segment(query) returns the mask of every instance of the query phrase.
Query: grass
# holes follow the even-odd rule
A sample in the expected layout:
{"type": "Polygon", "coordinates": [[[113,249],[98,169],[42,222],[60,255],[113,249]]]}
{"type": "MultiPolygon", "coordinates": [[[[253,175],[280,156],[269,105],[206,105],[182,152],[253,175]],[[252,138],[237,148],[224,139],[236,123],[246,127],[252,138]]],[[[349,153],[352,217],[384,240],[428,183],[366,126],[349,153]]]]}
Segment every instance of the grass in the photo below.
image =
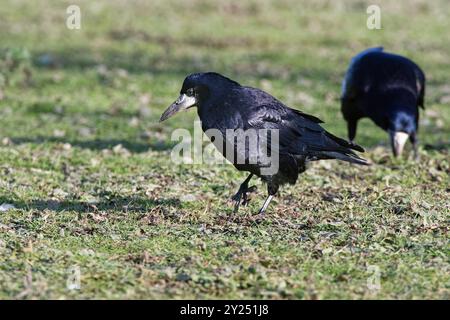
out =
{"type": "Polygon", "coordinates": [[[450,278],[448,237],[449,199],[450,74],[449,7],[447,1],[378,1],[382,11],[382,30],[366,29],[366,1],[233,1],[227,5],[203,0],[175,1],[76,1],[82,12],[82,30],[70,30],[65,27],[67,1],[5,1],[0,8],[2,36],[0,74],[0,202],[14,205],[15,209],[0,212],[0,298],[26,299],[115,299],[180,298],[361,299],[448,299],[450,278]],[[360,123],[357,142],[368,149],[365,155],[375,164],[367,169],[333,161],[312,164],[295,186],[284,187],[270,206],[266,219],[258,224],[251,218],[265,197],[265,187],[257,181],[258,191],[249,206],[235,215],[228,200],[245,177],[230,166],[177,165],[170,162],[171,132],[178,127],[192,130],[196,112],[180,114],[162,125],[158,123],[159,115],[176,97],[186,74],[214,69],[242,83],[265,89],[289,105],[323,118],[327,129],[344,138],[347,131],[339,110],[340,83],[351,56],[365,48],[378,45],[412,58],[425,70],[428,80],[426,109],[421,116],[421,162],[391,158],[386,135],[366,119],[360,123]],[[80,290],[67,289],[72,270],[80,271],[80,290]],[[379,289],[367,288],[379,280],[379,289]]]}

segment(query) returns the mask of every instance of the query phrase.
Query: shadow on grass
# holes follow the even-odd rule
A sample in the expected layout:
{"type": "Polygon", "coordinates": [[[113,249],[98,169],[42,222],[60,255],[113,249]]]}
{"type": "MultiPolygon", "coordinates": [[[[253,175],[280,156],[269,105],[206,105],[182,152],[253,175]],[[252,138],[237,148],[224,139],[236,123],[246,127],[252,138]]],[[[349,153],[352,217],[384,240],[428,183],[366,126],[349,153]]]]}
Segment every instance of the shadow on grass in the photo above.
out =
{"type": "Polygon", "coordinates": [[[447,151],[450,150],[450,142],[443,142],[441,143],[439,142],[435,144],[425,144],[424,147],[425,150],[439,151],[439,152],[443,151],[447,151]]]}
{"type": "MultiPolygon", "coordinates": [[[[93,69],[101,65],[107,67],[107,70],[112,69],[125,69],[128,73],[137,74],[149,73],[156,74],[166,74],[172,76],[176,75],[180,76],[192,73],[193,67],[198,64],[193,57],[186,56],[184,57],[176,57],[164,55],[150,55],[143,50],[138,50],[125,54],[118,50],[104,50],[98,53],[87,47],[81,47],[79,48],[66,48],[62,50],[57,50],[45,52],[36,52],[33,56],[33,63],[35,67],[46,69],[63,69],[67,70],[82,69],[93,69]]],[[[211,61],[204,61],[209,65],[211,61]]]]}
{"type": "Polygon", "coordinates": [[[97,150],[111,149],[118,145],[122,145],[122,147],[133,153],[142,153],[151,150],[160,151],[169,150],[173,147],[174,143],[158,142],[151,142],[147,143],[139,142],[132,142],[120,139],[104,139],[82,140],[67,139],[63,138],[39,136],[34,138],[22,137],[11,137],[13,144],[19,144],[34,143],[38,144],[45,143],[67,143],[74,147],[93,150],[97,150]]]}
{"type": "Polygon", "coordinates": [[[69,211],[74,211],[80,213],[103,211],[114,211],[127,212],[146,213],[151,209],[159,206],[166,207],[172,207],[179,208],[181,204],[180,200],[175,198],[148,199],[140,197],[124,197],[118,196],[112,197],[108,196],[98,201],[86,202],[88,201],[70,200],[54,200],[50,199],[46,200],[14,201],[5,197],[0,197],[0,203],[6,203],[13,204],[17,209],[32,210],[49,210],[58,212],[69,211]]]}
{"type": "MultiPolygon", "coordinates": [[[[118,49],[94,50],[88,47],[74,47],[57,50],[41,51],[34,52],[32,61],[35,67],[45,69],[81,70],[90,69],[95,69],[102,65],[108,70],[122,69],[132,74],[145,74],[162,75],[179,78],[181,82],[186,75],[197,72],[215,71],[239,80],[239,77],[249,77],[259,79],[277,80],[281,78],[285,81],[294,83],[300,78],[307,78],[317,81],[330,81],[340,76],[331,70],[312,68],[305,68],[299,69],[285,63],[273,63],[281,58],[279,51],[272,49],[268,51],[262,50],[240,58],[239,63],[225,64],[220,61],[214,52],[220,52],[220,47],[210,45],[209,50],[193,54],[189,52],[177,55],[173,54],[173,50],[167,50],[167,45],[158,43],[164,50],[160,53],[149,54],[147,50],[137,48],[130,52],[125,53],[118,49]]],[[[189,44],[196,47],[195,42],[189,44]]]]}

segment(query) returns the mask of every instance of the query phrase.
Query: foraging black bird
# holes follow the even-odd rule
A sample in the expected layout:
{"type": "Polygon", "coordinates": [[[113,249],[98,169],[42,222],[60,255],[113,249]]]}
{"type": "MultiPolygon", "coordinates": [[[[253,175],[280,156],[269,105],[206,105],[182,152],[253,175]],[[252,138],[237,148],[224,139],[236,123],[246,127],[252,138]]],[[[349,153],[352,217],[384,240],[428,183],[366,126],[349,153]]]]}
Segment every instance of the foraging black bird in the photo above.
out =
{"type": "Polygon", "coordinates": [[[268,185],[268,197],[258,213],[263,213],[281,185],[286,183],[295,184],[299,174],[306,171],[306,162],[323,159],[337,159],[358,164],[367,165],[367,161],[359,157],[352,149],[363,152],[363,148],[335,136],[325,130],[319,125],[322,121],[316,117],[288,107],[269,94],[261,90],[245,86],[217,73],[210,72],[192,74],[185,78],[181,89],[179,98],[162,114],[160,121],[164,121],[179,111],[196,106],[203,130],[207,134],[212,128],[220,133],[220,137],[214,136],[214,144],[217,146],[222,144],[226,146],[218,149],[238,170],[250,172],[249,176],[241,185],[236,195],[232,198],[235,202],[235,211],[238,210],[240,202],[247,203],[247,193],[253,190],[247,186],[253,175],[260,177],[268,185]],[[231,143],[226,141],[227,135],[229,129],[236,131],[240,129],[245,132],[257,132],[259,147],[265,140],[270,154],[277,153],[278,157],[278,164],[273,172],[265,171],[272,163],[267,163],[262,156],[260,148],[252,148],[247,140],[243,146],[238,144],[234,138],[231,143]],[[273,130],[274,134],[267,134],[267,140],[264,129],[273,130]],[[233,152],[233,156],[227,153],[231,148],[233,152]],[[277,132],[279,141],[274,140],[277,132]],[[244,163],[236,159],[245,159],[244,163]],[[250,161],[256,157],[258,161],[250,161]]]}
{"type": "Polygon", "coordinates": [[[418,159],[418,141],[417,137],[419,116],[419,106],[424,108],[425,85],[425,75],[418,65],[407,58],[395,54],[384,52],[382,47],[366,49],[354,57],[351,62],[343,82],[341,101],[341,110],[348,125],[348,135],[350,142],[354,140],[356,133],[358,119],[368,116],[373,122],[384,130],[389,132],[392,149],[395,157],[401,155],[406,141],[408,137],[413,146],[415,158],[418,159]]]}

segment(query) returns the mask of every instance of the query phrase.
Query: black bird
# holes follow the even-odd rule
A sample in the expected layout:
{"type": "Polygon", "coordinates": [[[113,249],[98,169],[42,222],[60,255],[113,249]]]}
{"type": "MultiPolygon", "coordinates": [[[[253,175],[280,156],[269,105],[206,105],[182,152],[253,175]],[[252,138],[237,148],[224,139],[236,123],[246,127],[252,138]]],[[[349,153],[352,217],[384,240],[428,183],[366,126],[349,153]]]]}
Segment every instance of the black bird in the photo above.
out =
{"type": "Polygon", "coordinates": [[[373,122],[384,130],[389,132],[392,149],[395,157],[401,155],[406,141],[408,137],[413,146],[415,158],[418,159],[418,141],[417,137],[419,116],[419,106],[424,108],[425,83],[425,75],[418,65],[406,58],[395,54],[384,52],[382,47],[366,49],[354,57],[351,62],[342,84],[341,109],[342,113],[348,125],[348,138],[352,143],[356,134],[358,119],[368,116],[373,122]]]}
{"type": "Polygon", "coordinates": [[[241,185],[236,195],[232,198],[235,202],[235,211],[237,211],[242,199],[244,204],[248,203],[247,194],[255,188],[247,185],[254,174],[259,177],[268,185],[268,196],[259,213],[263,213],[281,185],[288,183],[295,184],[299,174],[306,171],[306,162],[323,159],[337,159],[358,164],[367,165],[367,161],[359,157],[352,149],[363,152],[363,148],[335,136],[325,130],[319,125],[322,121],[316,117],[288,107],[269,94],[261,90],[245,86],[217,73],[210,72],[192,74],[185,78],[181,89],[179,98],[162,114],[160,121],[164,121],[179,111],[196,106],[203,130],[207,134],[212,128],[221,134],[211,138],[216,146],[225,145],[220,151],[238,170],[251,172],[241,185]],[[237,131],[241,129],[244,133],[256,131],[258,136],[258,147],[256,152],[246,141],[244,146],[239,146],[234,138],[227,142],[227,133],[229,129],[237,131]],[[259,147],[266,141],[268,153],[278,155],[278,165],[274,173],[267,170],[274,163],[265,162],[259,147]],[[230,149],[234,152],[232,157],[227,153],[230,149]],[[273,131],[268,135],[264,129],[273,131]],[[245,164],[235,159],[244,159],[245,164]],[[278,133],[278,141],[273,141],[278,133]],[[258,161],[250,161],[256,157],[258,161]]]}

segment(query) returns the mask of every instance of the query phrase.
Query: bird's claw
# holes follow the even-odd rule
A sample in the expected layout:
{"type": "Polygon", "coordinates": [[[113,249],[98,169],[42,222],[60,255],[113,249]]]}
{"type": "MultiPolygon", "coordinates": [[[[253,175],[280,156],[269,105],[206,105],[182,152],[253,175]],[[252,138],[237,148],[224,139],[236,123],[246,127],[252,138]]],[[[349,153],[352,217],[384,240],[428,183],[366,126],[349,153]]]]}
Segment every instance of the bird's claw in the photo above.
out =
{"type": "Polygon", "coordinates": [[[235,206],[234,210],[235,214],[238,210],[242,199],[242,204],[243,206],[247,206],[250,201],[250,199],[247,194],[255,192],[257,189],[257,187],[255,186],[250,186],[252,187],[239,189],[239,191],[231,198],[234,202],[235,206]]]}
{"type": "Polygon", "coordinates": [[[231,197],[231,200],[235,202],[240,202],[241,197],[242,195],[241,191],[237,191],[239,192],[237,193],[231,197]]]}

